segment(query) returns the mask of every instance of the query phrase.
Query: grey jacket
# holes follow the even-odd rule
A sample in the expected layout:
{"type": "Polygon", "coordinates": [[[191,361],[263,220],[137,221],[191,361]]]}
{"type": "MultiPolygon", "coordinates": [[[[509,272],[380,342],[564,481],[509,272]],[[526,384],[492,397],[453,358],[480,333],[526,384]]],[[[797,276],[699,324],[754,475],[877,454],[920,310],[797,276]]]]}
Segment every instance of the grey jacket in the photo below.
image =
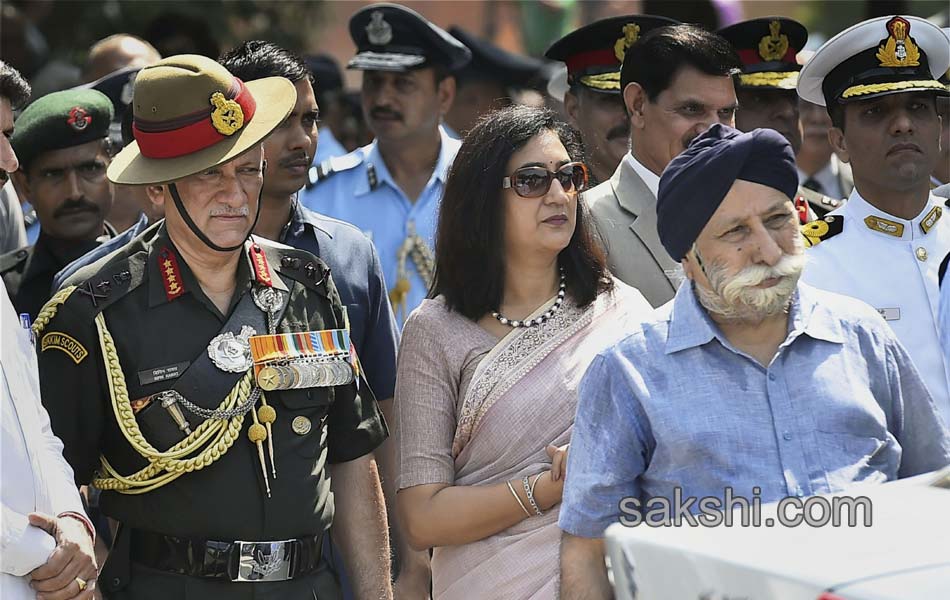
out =
{"type": "Polygon", "coordinates": [[[657,307],[672,299],[683,275],[681,266],[670,257],[660,242],[657,231],[656,198],[625,157],[610,179],[584,193],[583,198],[591,212],[598,234],[607,251],[609,267],[614,276],[640,291],[652,306],[657,307]]]}

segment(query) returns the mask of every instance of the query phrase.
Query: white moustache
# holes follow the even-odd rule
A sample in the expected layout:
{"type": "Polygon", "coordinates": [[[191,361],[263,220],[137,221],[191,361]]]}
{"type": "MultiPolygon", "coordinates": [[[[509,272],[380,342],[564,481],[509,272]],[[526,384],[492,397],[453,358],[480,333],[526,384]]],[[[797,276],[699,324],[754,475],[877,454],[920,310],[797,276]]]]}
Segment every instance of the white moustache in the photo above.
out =
{"type": "Polygon", "coordinates": [[[249,216],[249,209],[246,205],[238,209],[235,209],[227,206],[216,208],[211,210],[210,215],[211,217],[224,216],[231,216],[235,217],[240,216],[249,216]]]}

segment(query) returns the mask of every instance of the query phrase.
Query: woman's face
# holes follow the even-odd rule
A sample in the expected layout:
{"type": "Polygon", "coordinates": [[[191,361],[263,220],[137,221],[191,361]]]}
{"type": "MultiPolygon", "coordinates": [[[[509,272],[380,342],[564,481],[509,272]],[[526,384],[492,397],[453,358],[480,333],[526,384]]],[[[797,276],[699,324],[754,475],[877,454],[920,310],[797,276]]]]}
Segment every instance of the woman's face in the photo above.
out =
{"type": "Polygon", "coordinates": [[[537,197],[522,197],[515,190],[519,177],[538,177],[544,173],[537,168],[553,172],[557,171],[572,161],[556,133],[547,129],[539,133],[513,154],[508,163],[506,172],[511,181],[511,187],[502,190],[505,230],[506,255],[510,257],[537,254],[550,254],[552,258],[567,246],[575,230],[578,192],[572,184],[568,184],[567,189],[554,177],[546,193],[537,197]]]}

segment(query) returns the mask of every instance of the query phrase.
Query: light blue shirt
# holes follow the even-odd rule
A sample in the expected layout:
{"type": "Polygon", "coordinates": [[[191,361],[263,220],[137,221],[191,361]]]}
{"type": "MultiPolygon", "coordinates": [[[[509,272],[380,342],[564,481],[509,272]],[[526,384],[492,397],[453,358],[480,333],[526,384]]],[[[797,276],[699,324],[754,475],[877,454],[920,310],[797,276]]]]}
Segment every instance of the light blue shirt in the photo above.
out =
{"type": "Polygon", "coordinates": [[[313,165],[319,165],[329,158],[344,155],[348,153],[346,149],[335,137],[331,129],[327,126],[318,128],[318,140],[317,149],[313,161],[313,165]]]}
{"type": "MultiPolygon", "coordinates": [[[[434,239],[438,212],[448,171],[461,144],[458,140],[451,139],[440,127],[441,146],[439,156],[431,177],[415,203],[411,202],[395,182],[386,165],[375,141],[344,157],[339,163],[347,164],[346,158],[355,155],[358,160],[352,161],[353,166],[334,173],[320,180],[310,189],[302,192],[301,201],[306,207],[323,214],[355,225],[373,241],[379,254],[388,289],[392,290],[396,284],[398,267],[397,255],[412,228],[434,253],[434,239]]],[[[427,295],[427,287],[410,257],[405,264],[410,286],[404,311],[394,306],[400,329],[404,319],[427,295]]]]}
{"type": "Polygon", "coordinates": [[[786,497],[836,492],[858,481],[881,482],[934,470],[950,463],[950,438],[911,359],[878,313],[861,301],[800,284],[790,309],[788,336],[767,368],[732,346],[697,301],[689,281],[681,285],[674,299],[657,310],[655,319],[594,359],[579,387],[579,404],[573,432],[559,524],[564,531],[582,537],[601,537],[605,528],[620,519],[622,498],[637,498],[644,508],[651,497],[672,499],[677,486],[684,497],[724,497],[726,487],[751,500],[755,486],[763,503],[786,497]]]}

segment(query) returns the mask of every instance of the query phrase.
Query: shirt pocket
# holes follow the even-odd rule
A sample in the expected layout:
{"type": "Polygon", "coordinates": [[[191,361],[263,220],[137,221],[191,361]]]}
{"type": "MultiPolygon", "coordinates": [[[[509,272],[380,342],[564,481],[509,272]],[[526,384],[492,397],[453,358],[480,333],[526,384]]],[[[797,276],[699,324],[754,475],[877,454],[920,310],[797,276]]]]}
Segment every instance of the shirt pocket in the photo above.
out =
{"type": "Polygon", "coordinates": [[[836,492],[858,482],[882,482],[896,478],[900,458],[901,450],[895,439],[886,430],[882,433],[869,431],[860,433],[841,431],[830,431],[816,430],[817,447],[821,462],[820,466],[828,486],[828,492],[836,492]]]}
{"type": "MultiPolygon", "coordinates": [[[[319,453],[325,442],[325,426],[333,397],[331,388],[309,388],[301,389],[281,390],[276,396],[279,406],[275,407],[277,414],[275,437],[285,439],[291,450],[302,456],[313,458],[319,453]]],[[[273,394],[265,394],[265,398],[270,395],[273,399],[273,394]]]]}

